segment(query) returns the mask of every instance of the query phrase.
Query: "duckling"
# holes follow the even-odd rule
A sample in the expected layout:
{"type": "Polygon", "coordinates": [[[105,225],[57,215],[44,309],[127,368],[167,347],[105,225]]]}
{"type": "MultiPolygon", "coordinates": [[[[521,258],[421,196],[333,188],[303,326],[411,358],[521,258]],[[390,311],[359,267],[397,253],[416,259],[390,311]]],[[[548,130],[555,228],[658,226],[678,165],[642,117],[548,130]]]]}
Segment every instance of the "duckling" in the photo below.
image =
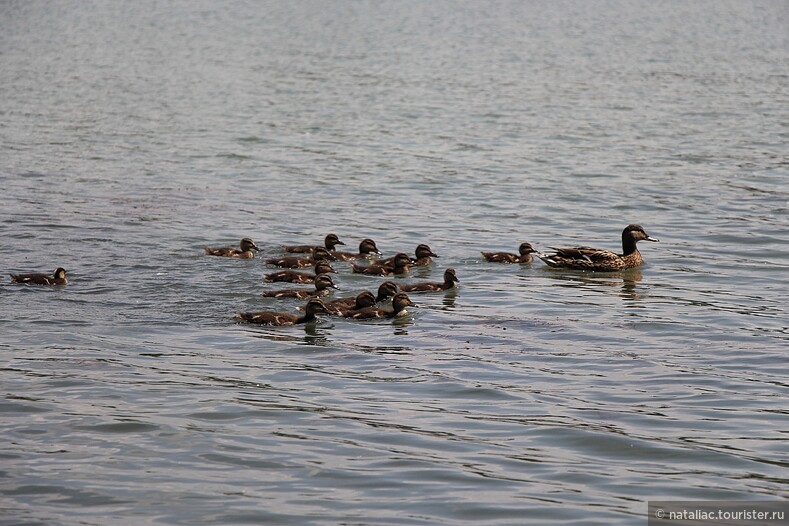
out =
{"type": "Polygon", "coordinates": [[[285,270],[265,275],[264,280],[268,282],[287,282],[301,284],[307,284],[314,283],[317,276],[326,273],[335,273],[335,271],[331,266],[327,260],[320,260],[315,263],[314,274],[292,270],[285,270]]]}
{"type": "Polygon", "coordinates": [[[373,254],[380,255],[381,253],[372,239],[366,238],[361,241],[359,245],[359,253],[343,252],[336,251],[333,253],[337,260],[346,261],[365,258],[373,254]]]}
{"type": "MultiPolygon", "coordinates": [[[[425,266],[431,263],[431,257],[440,257],[432,251],[428,245],[424,244],[419,244],[415,250],[415,255],[416,257],[411,264],[418,266],[425,266]]],[[[381,260],[377,260],[375,264],[392,265],[395,257],[391,257],[381,260]]]]}
{"type": "Polygon", "coordinates": [[[327,309],[333,314],[344,316],[350,311],[359,310],[363,308],[374,306],[376,302],[375,296],[369,291],[362,291],[354,297],[337,299],[329,302],[325,302],[327,309]]]}
{"type": "MultiPolygon", "coordinates": [[[[331,233],[325,237],[324,244],[325,248],[330,252],[334,251],[336,245],[345,245],[345,243],[340,240],[337,234],[331,233]]],[[[316,245],[298,245],[296,246],[287,246],[283,247],[284,252],[293,253],[312,253],[316,245]]]]}
{"type": "Polygon", "coordinates": [[[607,272],[623,270],[640,266],[644,262],[637,248],[637,242],[643,240],[655,242],[660,241],[649,236],[639,224],[630,224],[622,231],[622,241],[623,253],[620,255],[607,250],[588,247],[560,248],[550,247],[557,252],[550,254],[543,254],[537,253],[538,257],[551,267],[607,272]]]}
{"type": "Polygon", "coordinates": [[[11,274],[10,276],[12,282],[21,283],[27,283],[41,285],[66,285],[68,282],[65,269],[59,267],[54,272],[52,277],[41,273],[17,274],[19,275],[11,274]]]}
{"type": "Polygon", "coordinates": [[[505,252],[482,252],[484,259],[490,262],[509,263],[528,263],[532,261],[531,253],[534,253],[535,251],[530,243],[526,242],[520,244],[519,249],[519,255],[505,252]]]}
{"type": "Polygon", "coordinates": [[[407,294],[400,292],[395,295],[392,300],[392,310],[376,307],[368,307],[355,311],[347,313],[346,317],[357,319],[390,318],[402,316],[407,314],[406,306],[416,306],[410,299],[407,294]]]}
{"type": "Polygon", "coordinates": [[[240,240],[240,250],[232,247],[213,248],[209,247],[204,247],[204,250],[207,255],[227,257],[232,257],[240,259],[250,259],[254,258],[254,251],[256,252],[260,250],[250,237],[246,237],[240,240]]]}
{"type": "Polygon", "coordinates": [[[376,275],[380,276],[387,275],[397,275],[406,274],[412,262],[410,257],[404,253],[399,253],[393,257],[393,265],[380,264],[376,263],[368,266],[359,266],[352,263],[352,271],[355,273],[360,273],[370,275],[376,275]]]}
{"type": "Polygon", "coordinates": [[[302,268],[312,266],[321,260],[328,260],[332,261],[336,259],[329,251],[322,247],[316,247],[313,251],[311,257],[307,258],[295,257],[286,257],[269,259],[265,260],[265,263],[281,267],[290,268],[302,268]]]}
{"type": "Polygon", "coordinates": [[[328,313],[326,307],[320,299],[310,299],[305,306],[305,312],[303,315],[291,313],[270,311],[248,312],[237,313],[234,317],[234,319],[251,323],[279,326],[283,326],[306,323],[315,320],[317,313],[328,313]]]}
{"type": "Polygon", "coordinates": [[[315,290],[301,289],[288,289],[273,291],[264,291],[262,294],[263,297],[283,298],[297,298],[301,299],[326,295],[330,292],[330,288],[337,288],[328,274],[319,274],[314,282],[315,290]]]}
{"type": "Polygon", "coordinates": [[[378,289],[376,298],[376,302],[384,301],[392,297],[400,291],[399,286],[395,282],[391,281],[386,281],[380,284],[378,289]]]}
{"type": "Polygon", "coordinates": [[[460,282],[456,275],[455,270],[451,268],[447,268],[444,273],[444,283],[427,282],[401,285],[400,288],[403,292],[414,292],[437,291],[443,291],[448,290],[454,287],[456,282],[460,282]]]}

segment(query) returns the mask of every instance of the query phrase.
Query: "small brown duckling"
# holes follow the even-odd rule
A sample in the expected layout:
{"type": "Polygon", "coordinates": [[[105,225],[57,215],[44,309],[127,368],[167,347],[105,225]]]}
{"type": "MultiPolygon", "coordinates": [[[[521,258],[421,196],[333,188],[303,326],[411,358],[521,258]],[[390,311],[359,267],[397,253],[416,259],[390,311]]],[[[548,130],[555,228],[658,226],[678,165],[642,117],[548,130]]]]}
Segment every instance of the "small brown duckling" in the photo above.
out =
{"type": "Polygon", "coordinates": [[[204,247],[204,251],[208,255],[226,257],[232,257],[240,259],[250,259],[254,258],[254,252],[258,252],[260,250],[250,237],[246,237],[240,240],[240,249],[229,247],[216,248],[204,247]]]}
{"type": "MultiPolygon", "coordinates": [[[[425,266],[431,263],[431,257],[440,257],[432,251],[428,245],[424,244],[419,244],[415,250],[415,254],[416,258],[413,260],[412,264],[416,266],[425,266]]],[[[395,257],[391,257],[381,260],[377,260],[375,264],[392,265],[395,257]]]]}
{"type": "Polygon", "coordinates": [[[376,302],[384,301],[392,297],[400,291],[399,286],[395,282],[391,281],[385,281],[379,286],[378,291],[376,298],[376,302]]]}
{"type": "MultiPolygon", "coordinates": [[[[345,243],[340,240],[337,234],[331,233],[325,237],[324,246],[330,252],[334,251],[336,245],[345,245],[345,243]]],[[[284,252],[293,253],[312,253],[316,245],[297,245],[295,246],[287,246],[283,247],[284,252]]]]}
{"type": "Polygon", "coordinates": [[[13,274],[10,275],[12,282],[21,283],[25,283],[41,285],[66,285],[68,282],[65,269],[59,267],[54,271],[53,276],[40,273],[18,274],[17,275],[13,274]]]}
{"type": "Polygon", "coordinates": [[[337,288],[333,282],[329,274],[319,274],[314,282],[315,290],[301,289],[288,289],[273,291],[265,291],[261,294],[263,297],[284,298],[296,298],[303,299],[313,297],[322,296],[328,294],[331,288],[337,288]]]}
{"type": "Polygon", "coordinates": [[[325,305],[330,313],[344,316],[349,312],[362,309],[368,307],[374,306],[376,302],[375,296],[369,291],[362,291],[354,297],[337,299],[329,302],[325,302],[325,305]]]}
{"type": "Polygon", "coordinates": [[[416,306],[405,293],[401,292],[395,295],[392,300],[392,310],[379,307],[369,307],[348,313],[347,317],[355,319],[391,318],[407,315],[406,306],[416,306]]]}
{"type": "Polygon", "coordinates": [[[374,254],[380,255],[381,253],[372,239],[366,238],[361,241],[359,247],[359,253],[343,252],[336,251],[333,253],[338,260],[342,261],[346,261],[364,258],[374,254]]]}
{"type": "Polygon", "coordinates": [[[266,258],[265,263],[286,268],[303,268],[315,265],[319,260],[327,260],[331,261],[335,259],[328,250],[322,247],[316,247],[313,251],[311,257],[307,258],[297,257],[287,257],[267,259],[266,258]]]}
{"type": "Polygon", "coordinates": [[[392,265],[381,264],[375,263],[368,266],[359,266],[352,263],[352,271],[355,273],[360,273],[370,275],[376,275],[380,276],[389,275],[397,275],[406,274],[412,262],[411,258],[406,253],[399,253],[394,256],[392,265]]]}
{"type": "Polygon", "coordinates": [[[412,284],[405,284],[400,286],[400,289],[404,292],[416,292],[439,291],[445,291],[455,287],[455,283],[460,281],[456,276],[455,270],[451,268],[447,268],[444,273],[444,282],[440,283],[431,282],[427,282],[412,284]]]}
{"type": "Polygon", "coordinates": [[[268,282],[287,282],[301,284],[307,284],[314,283],[317,276],[321,274],[330,273],[335,273],[335,271],[331,266],[327,260],[319,260],[315,265],[314,274],[292,270],[285,270],[265,275],[264,280],[268,282]]]}
{"type": "Polygon", "coordinates": [[[535,252],[531,244],[527,242],[522,242],[519,247],[519,255],[506,252],[482,252],[484,259],[490,262],[507,263],[528,263],[532,261],[532,257],[531,254],[535,252]]]}
{"type": "Polygon", "coordinates": [[[237,313],[234,317],[234,319],[251,323],[279,326],[283,326],[306,323],[315,320],[317,313],[328,313],[327,309],[320,299],[310,299],[305,306],[305,311],[304,315],[291,313],[270,311],[248,312],[237,313]]]}
{"type": "Polygon", "coordinates": [[[660,240],[650,237],[641,226],[636,224],[630,224],[622,231],[622,239],[623,253],[620,255],[607,250],[588,247],[560,248],[551,248],[556,252],[552,254],[537,254],[545,263],[552,267],[568,268],[572,269],[609,272],[623,270],[640,266],[644,262],[637,248],[637,241],[644,240],[656,242],[660,240]]]}

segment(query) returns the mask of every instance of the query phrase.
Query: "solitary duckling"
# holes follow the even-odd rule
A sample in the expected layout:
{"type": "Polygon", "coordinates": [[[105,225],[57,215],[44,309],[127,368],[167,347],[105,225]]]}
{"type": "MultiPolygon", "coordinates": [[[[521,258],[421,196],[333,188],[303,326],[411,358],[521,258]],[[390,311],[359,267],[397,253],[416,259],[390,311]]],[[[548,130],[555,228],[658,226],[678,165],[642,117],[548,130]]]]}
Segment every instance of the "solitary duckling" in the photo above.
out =
{"type": "Polygon", "coordinates": [[[268,282],[287,282],[301,284],[307,284],[314,283],[318,275],[328,273],[335,273],[335,271],[331,266],[327,260],[319,260],[315,265],[314,274],[292,270],[285,270],[264,275],[264,280],[268,282]]]}
{"type": "Polygon", "coordinates": [[[407,294],[400,292],[395,295],[392,300],[392,310],[374,306],[347,313],[346,317],[357,319],[390,318],[402,316],[407,314],[406,306],[416,306],[410,299],[407,294]]]}
{"type": "Polygon", "coordinates": [[[411,258],[406,253],[397,253],[393,259],[393,265],[376,263],[366,266],[359,266],[352,263],[352,272],[357,273],[382,276],[387,275],[397,275],[406,274],[412,262],[411,258]]]}
{"type": "Polygon", "coordinates": [[[66,285],[68,282],[65,269],[61,268],[57,268],[52,276],[41,273],[17,274],[18,275],[12,274],[10,276],[12,282],[21,283],[27,283],[41,285],[66,285]]]}
{"type": "Polygon", "coordinates": [[[297,257],[286,257],[269,259],[265,260],[265,263],[286,268],[303,268],[315,265],[318,261],[325,260],[331,261],[335,259],[328,250],[322,247],[317,247],[313,249],[312,256],[307,258],[297,257]]]}
{"type": "Polygon", "coordinates": [[[254,250],[256,253],[259,249],[250,237],[245,237],[240,242],[240,250],[232,247],[213,248],[209,247],[204,247],[205,253],[212,256],[231,257],[242,259],[250,259],[254,258],[254,250]]]}
{"type": "Polygon", "coordinates": [[[321,300],[317,299],[312,299],[305,305],[305,311],[304,315],[291,313],[270,311],[248,312],[244,312],[236,314],[234,319],[251,323],[279,326],[283,326],[306,323],[315,320],[317,313],[329,313],[321,300]]]}
{"type": "Polygon", "coordinates": [[[519,249],[519,255],[506,252],[482,252],[484,259],[490,262],[509,263],[528,263],[532,261],[531,253],[535,253],[535,251],[530,243],[526,242],[520,244],[519,249]]]}
{"type": "MultiPolygon", "coordinates": [[[[440,257],[432,251],[428,245],[424,244],[419,244],[415,250],[415,254],[416,258],[412,261],[412,264],[418,266],[425,266],[431,264],[431,257],[440,257]]],[[[376,264],[392,265],[395,257],[391,257],[381,260],[377,260],[376,264]]]]}
{"type": "Polygon", "coordinates": [[[398,284],[392,281],[386,281],[380,284],[378,289],[376,298],[376,302],[381,302],[391,298],[400,291],[398,284]]]}
{"type": "Polygon", "coordinates": [[[658,242],[659,240],[651,237],[645,232],[642,226],[635,224],[630,224],[622,231],[622,241],[623,253],[620,255],[607,250],[588,247],[560,248],[551,248],[557,252],[550,254],[537,254],[538,257],[551,267],[568,268],[574,269],[606,272],[623,270],[640,266],[644,262],[637,248],[637,241],[644,240],[658,242]]]}
{"type": "Polygon", "coordinates": [[[322,296],[328,294],[331,288],[337,288],[328,274],[319,274],[314,282],[315,290],[301,289],[288,289],[273,291],[264,291],[262,294],[263,297],[283,298],[296,298],[303,299],[313,297],[322,296]]]}
{"type": "MultiPolygon", "coordinates": [[[[331,233],[325,237],[324,244],[325,249],[331,252],[335,250],[335,245],[345,245],[345,243],[340,240],[337,234],[331,233]]],[[[318,246],[314,245],[298,245],[294,246],[287,246],[283,247],[284,251],[290,253],[311,253],[318,246]]]]}
{"type": "Polygon", "coordinates": [[[330,313],[345,316],[348,312],[374,306],[376,302],[375,296],[369,291],[362,291],[354,297],[337,299],[329,302],[325,302],[325,305],[330,313]]]}
{"type": "Polygon", "coordinates": [[[364,258],[374,254],[380,255],[381,253],[372,239],[366,238],[361,241],[359,247],[359,253],[343,252],[336,251],[333,253],[337,260],[346,261],[364,258]]]}
{"type": "Polygon", "coordinates": [[[405,292],[416,292],[439,291],[443,291],[448,290],[454,287],[456,282],[460,282],[456,275],[455,270],[451,268],[447,268],[444,273],[444,282],[440,283],[430,282],[426,282],[414,284],[409,284],[401,285],[400,289],[405,292]]]}

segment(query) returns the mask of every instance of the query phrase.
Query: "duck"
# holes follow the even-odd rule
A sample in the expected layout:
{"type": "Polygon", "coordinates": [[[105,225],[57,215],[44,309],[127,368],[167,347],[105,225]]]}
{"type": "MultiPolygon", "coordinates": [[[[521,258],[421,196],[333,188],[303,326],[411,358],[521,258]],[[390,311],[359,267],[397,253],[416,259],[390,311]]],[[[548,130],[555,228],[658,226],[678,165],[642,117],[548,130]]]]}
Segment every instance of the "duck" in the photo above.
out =
{"type": "Polygon", "coordinates": [[[359,243],[359,252],[357,253],[335,251],[333,254],[339,261],[346,261],[359,259],[363,259],[373,254],[380,255],[381,253],[378,249],[374,240],[366,238],[359,243]]]}
{"type": "Polygon", "coordinates": [[[446,291],[456,286],[455,284],[459,281],[453,268],[447,268],[444,273],[444,281],[441,283],[427,282],[412,284],[405,284],[400,286],[400,290],[404,292],[417,292],[440,291],[446,291]]]}
{"type": "Polygon", "coordinates": [[[319,260],[336,260],[329,251],[322,247],[314,248],[311,256],[307,258],[301,257],[287,257],[267,259],[266,258],[265,263],[281,267],[290,268],[303,268],[315,265],[319,260]]]}
{"type": "Polygon", "coordinates": [[[403,292],[398,292],[392,299],[392,310],[374,306],[346,313],[345,317],[356,319],[393,318],[407,314],[406,307],[411,306],[416,306],[410,299],[407,294],[403,292]]]}
{"type": "Polygon", "coordinates": [[[314,282],[315,290],[301,289],[288,289],[272,291],[265,291],[261,294],[263,297],[284,298],[296,298],[303,299],[312,297],[321,296],[328,294],[332,288],[338,288],[333,282],[332,277],[328,274],[319,274],[314,282]]]}
{"type": "Polygon", "coordinates": [[[252,239],[248,237],[244,237],[240,242],[240,249],[229,247],[216,248],[204,247],[204,251],[208,255],[226,257],[232,257],[240,259],[250,259],[254,258],[254,252],[259,252],[259,249],[252,239]]]}
{"type": "Polygon", "coordinates": [[[354,297],[347,298],[343,298],[324,303],[330,313],[345,316],[348,312],[368,307],[374,306],[376,302],[375,296],[369,291],[362,291],[354,297]]]}
{"type": "MultiPolygon", "coordinates": [[[[431,257],[440,257],[436,254],[435,254],[427,244],[419,244],[415,250],[416,259],[412,260],[412,264],[416,266],[425,266],[431,264],[431,257]]],[[[382,260],[377,260],[376,264],[392,265],[393,263],[394,257],[390,257],[382,260]]]]}
{"type": "Polygon", "coordinates": [[[398,284],[392,281],[384,281],[379,287],[377,293],[376,302],[381,302],[391,298],[400,291],[398,284]]]}
{"type": "Polygon", "coordinates": [[[301,284],[309,284],[314,283],[318,275],[322,274],[335,273],[335,271],[327,260],[320,260],[315,263],[314,274],[292,270],[285,270],[264,275],[264,280],[268,282],[287,282],[301,284]]]}
{"type": "MultiPolygon", "coordinates": [[[[336,245],[345,245],[345,243],[340,240],[337,234],[331,233],[324,238],[324,248],[330,252],[334,251],[336,245]]],[[[317,245],[296,245],[292,246],[284,246],[283,248],[284,252],[291,253],[312,253],[316,246],[317,245]]]]}
{"type": "Polygon", "coordinates": [[[527,242],[522,242],[519,247],[519,254],[515,254],[506,252],[481,252],[484,259],[489,262],[506,263],[529,263],[533,260],[531,254],[535,252],[531,244],[527,242]]]}
{"type": "Polygon", "coordinates": [[[638,267],[643,264],[643,259],[637,248],[637,242],[642,240],[656,242],[660,241],[649,236],[641,225],[635,224],[630,224],[622,231],[622,240],[623,254],[617,254],[607,250],[588,247],[558,248],[551,247],[555,252],[551,254],[536,253],[538,257],[550,267],[606,272],[618,271],[638,267]]]}
{"type": "Polygon", "coordinates": [[[355,273],[383,276],[388,275],[397,275],[406,274],[412,262],[411,258],[406,253],[398,253],[393,258],[393,264],[390,265],[386,264],[375,263],[368,266],[360,266],[352,263],[352,271],[355,273]]]}
{"type": "Polygon", "coordinates": [[[235,315],[234,319],[250,323],[278,326],[286,326],[310,322],[315,320],[318,313],[329,313],[322,300],[313,298],[309,300],[305,306],[305,310],[304,315],[286,312],[267,311],[249,312],[242,312],[235,315]]]}
{"type": "Polygon", "coordinates": [[[10,275],[12,282],[19,283],[26,283],[40,285],[65,285],[69,283],[66,277],[66,270],[59,266],[54,272],[52,276],[41,273],[15,274],[10,275]]]}

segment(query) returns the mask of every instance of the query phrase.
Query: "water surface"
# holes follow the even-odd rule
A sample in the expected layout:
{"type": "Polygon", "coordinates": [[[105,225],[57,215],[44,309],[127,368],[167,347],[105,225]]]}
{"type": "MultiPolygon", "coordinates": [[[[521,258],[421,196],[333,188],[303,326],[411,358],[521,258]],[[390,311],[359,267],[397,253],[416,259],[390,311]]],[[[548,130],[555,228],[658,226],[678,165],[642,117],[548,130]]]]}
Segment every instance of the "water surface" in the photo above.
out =
{"type": "MultiPolygon", "coordinates": [[[[163,3],[23,2],[0,6],[0,188],[0,266],[4,272],[66,270],[72,283],[56,290],[5,283],[0,286],[0,378],[3,386],[0,503],[2,524],[492,524],[632,524],[644,520],[647,499],[748,500],[787,498],[787,264],[789,253],[787,9],[783,2],[390,2],[297,2],[163,3]],[[303,327],[265,328],[236,325],[231,316],[240,310],[295,309],[301,302],[260,298],[264,260],[236,261],[204,256],[202,246],[232,244],[250,235],[270,258],[286,243],[317,243],[334,231],[352,248],[370,236],[387,256],[427,242],[440,257],[407,280],[440,280],[445,267],[454,267],[461,281],[456,292],[412,295],[419,306],[403,319],[356,323],[329,317],[303,327]],[[661,242],[642,245],[643,268],[611,275],[555,271],[540,263],[503,266],[483,262],[478,251],[584,244],[618,250],[621,229],[636,221],[661,242]]],[[[380,283],[336,264],[343,297],[380,283]]]]}

